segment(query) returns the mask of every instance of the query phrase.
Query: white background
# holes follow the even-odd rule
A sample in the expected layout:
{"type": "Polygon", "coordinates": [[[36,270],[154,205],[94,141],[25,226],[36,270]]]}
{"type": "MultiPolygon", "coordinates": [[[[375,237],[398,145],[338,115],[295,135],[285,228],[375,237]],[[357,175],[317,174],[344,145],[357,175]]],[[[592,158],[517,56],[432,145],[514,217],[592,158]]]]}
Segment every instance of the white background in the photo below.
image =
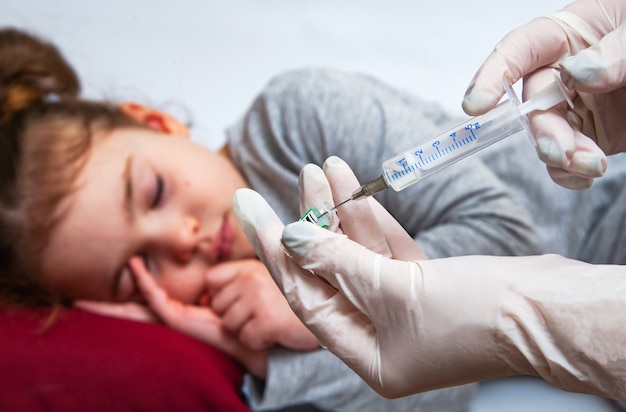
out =
{"type": "Polygon", "coordinates": [[[460,105],[466,88],[475,72],[496,44],[507,32],[537,16],[548,14],[561,8],[569,2],[562,0],[530,0],[518,1],[468,0],[464,1],[376,0],[130,0],[95,1],[91,0],[0,0],[0,25],[13,25],[35,31],[56,43],[80,73],[86,96],[134,100],[182,115],[194,123],[194,137],[215,148],[223,142],[222,130],[242,114],[256,94],[271,77],[281,71],[306,65],[326,66],[367,73],[439,103],[450,112],[463,115],[460,105]]]}

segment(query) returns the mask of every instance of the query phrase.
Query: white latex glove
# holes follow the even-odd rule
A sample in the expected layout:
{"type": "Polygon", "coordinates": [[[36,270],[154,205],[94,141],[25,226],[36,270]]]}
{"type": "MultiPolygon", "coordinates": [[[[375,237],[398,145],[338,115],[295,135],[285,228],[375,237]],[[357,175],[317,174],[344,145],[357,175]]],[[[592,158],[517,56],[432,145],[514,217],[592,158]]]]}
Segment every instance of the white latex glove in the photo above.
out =
{"type": "MultiPolygon", "coordinates": [[[[390,258],[396,251],[406,259],[421,253],[407,235],[402,236],[395,225],[380,225],[381,218],[368,216],[372,209],[368,202],[350,202],[338,210],[344,214],[340,224],[349,233],[364,219],[376,231],[390,226],[394,235],[385,235],[386,242],[367,240],[373,247],[380,248],[385,256],[375,253],[347,237],[305,222],[292,223],[285,228],[281,247],[280,235],[284,226],[259,194],[243,188],[235,194],[235,211],[248,237],[286,297],[293,310],[327,348],[340,358],[383,396],[396,397],[437,388],[516,374],[536,374],[566,390],[593,393],[626,400],[626,322],[622,315],[626,307],[626,269],[618,266],[594,266],[553,255],[523,258],[473,256],[413,262],[390,258]],[[348,207],[357,207],[355,220],[348,207]]],[[[303,170],[304,205],[319,204],[318,200],[328,196],[322,175],[313,166],[303,170]]],[[[348,178],[341,164],[330,158],[325,167],[326,175],[339,193],[342,180],[348,178]]]]}
{"type": "Polygon", "coordinates": [[[622,0],[579,0],[550,16],[538,18],[508,34],[498,44],[474,77],[463,100],[463,108],[470,115],[482,114],[495,106],[504,93],[503,77],[512,83],[524,77],[524,100],[552,80],[551,68],[562,68],[561,78],[567,86],[575,91],[573,111],[564,102],[547,111],[530,113],[530,120],[539,156],[548,166],[548,170],[554,181],[563,186],[575,189],[589,188],[595,178],[603,175],[606,168],[605,153],[610,154],[626,151],[626,121],[623,114],[626,110],[626,40],[624,24],[626,20],[626,2],[622,0]]]}
{"type": "Polygon", "coordinates": [[[387,397],[396,397],[437,388],[517,374],[537,375],[565,390],[589,393],[626,400],[626,321],[623,316],[626,305],[626,269],[618,266],[594,266],[553,255],[530,257],[499,257],[471,256],[414,262],[388,259],[344,237],[301,222],[286,226],[283,239],[285,249],[302,268],[313,272],[321,280],[302,282],[292,273],[272,272],[285,291],[294,310],[305,322],[323,345],[340,358],[380,394],[387,397]]]}

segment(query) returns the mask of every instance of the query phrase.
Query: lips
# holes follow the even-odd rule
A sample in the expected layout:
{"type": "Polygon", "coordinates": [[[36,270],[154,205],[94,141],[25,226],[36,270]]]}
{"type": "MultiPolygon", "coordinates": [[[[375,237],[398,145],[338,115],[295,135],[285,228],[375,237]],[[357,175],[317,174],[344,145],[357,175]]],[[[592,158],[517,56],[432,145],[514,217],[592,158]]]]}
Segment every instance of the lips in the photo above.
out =
{"type": "Polygon", "coordinates": [[[216,264],[224,261],[228,259],[232,251],[233,237],[234,235],[232,227],[228,219],[228,215],[224,215],[221,226],[216,234],[212,247],[212,254],[214,258],[213,260],[216,264]]]}

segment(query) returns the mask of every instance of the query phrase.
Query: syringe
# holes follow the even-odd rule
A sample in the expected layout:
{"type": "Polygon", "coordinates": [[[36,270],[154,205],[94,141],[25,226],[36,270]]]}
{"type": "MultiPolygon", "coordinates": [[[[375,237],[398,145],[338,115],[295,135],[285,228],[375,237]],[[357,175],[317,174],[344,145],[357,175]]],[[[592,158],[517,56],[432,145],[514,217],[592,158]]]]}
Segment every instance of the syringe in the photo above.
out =
{"type": "Polygon", "coordinates": [[[397,155],[384,162],[382,175],[366,183],[352,193],[351,197],[336,205],[333,210],[351,200],[355,200],[373,195],[389,187],[396,191],[400,191],[412,185],[425,177],[450,165],[492,144],[521,130],[525,130],[532,139],[532,135],[526,115],[534,110],[546,110],[565,100],[573,108],[573,104],[557,72],[554,70],[554,81],[537,92],[527,101],[521,104],[509,83],[504,84],[509,98],[485,114],[472,118],[437,136],[397,155]]]}

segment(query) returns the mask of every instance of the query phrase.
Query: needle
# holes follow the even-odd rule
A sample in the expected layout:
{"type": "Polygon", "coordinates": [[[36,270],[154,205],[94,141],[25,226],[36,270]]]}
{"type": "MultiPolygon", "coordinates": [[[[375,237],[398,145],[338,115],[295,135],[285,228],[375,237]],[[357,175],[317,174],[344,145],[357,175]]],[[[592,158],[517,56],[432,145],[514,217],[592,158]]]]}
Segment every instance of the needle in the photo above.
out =
{"type": "Polygon", "coordinates": [[[349,198],[341,202],[335,206],[321,214],[322,215],[318,216],[318,219],[325,215],[326,215],[330,212],[334,211],[335,210],[339,207],[351,200],[353,199],[351,198],[349,198]]]}

